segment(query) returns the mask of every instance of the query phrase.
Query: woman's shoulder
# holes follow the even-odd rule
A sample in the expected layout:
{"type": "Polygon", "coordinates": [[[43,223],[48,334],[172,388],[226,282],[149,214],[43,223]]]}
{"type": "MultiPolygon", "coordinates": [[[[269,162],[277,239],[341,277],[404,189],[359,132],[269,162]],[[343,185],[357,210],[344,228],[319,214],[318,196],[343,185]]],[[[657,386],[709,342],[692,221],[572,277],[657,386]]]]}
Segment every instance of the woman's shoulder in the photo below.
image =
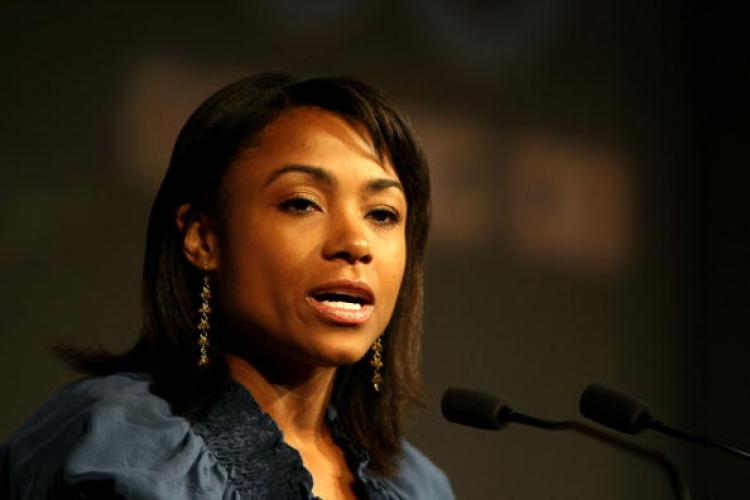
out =
{"type": "Polygon", "coordinates": [[[55,393],[32,417],[20,430],[31,430],[38,426],[60,418],[82,418],[89,421],[120,414],[148,409],[149,413],[170,414],[167,402],[150,391],[150,378],[144,374],[125,372],[105,376],[83,378],[64,387],[55,393]]]}
{"type": "Polygon", "coordinates": [[[395,476],[387,480],[391,487],[398,493],[401,498],[417,499],[450,500],[455,498],[450,482],[445,473],[419,450],[406,440],[402,440],[402,453],[398,463],[398,471],[395,476]]]}
{"type": "Polygon", "coordinates": [[[221,498],[226,486],[226,474],[208,451],[202,439],[193,433],[187,420],[172,413],[168,403],[151,392],[148,376],[131,373],[122,373],[103,377],[86,378],[63,388],[44,405],[14,434],[0,446],[0,497],[15,498],[51,497],[60,490],[107,492],[129,498],[194,498],[197,492],[205,492],[205,498],[221,498]]]}

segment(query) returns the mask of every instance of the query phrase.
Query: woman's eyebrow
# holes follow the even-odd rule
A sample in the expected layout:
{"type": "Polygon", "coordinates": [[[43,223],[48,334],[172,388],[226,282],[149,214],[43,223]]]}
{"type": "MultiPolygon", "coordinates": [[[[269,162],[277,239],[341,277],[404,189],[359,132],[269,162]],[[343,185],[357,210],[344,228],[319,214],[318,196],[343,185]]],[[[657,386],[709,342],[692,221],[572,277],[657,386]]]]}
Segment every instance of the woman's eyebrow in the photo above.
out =
{"type": "MultiPolygon", "coordinates": [[[[264,186],[267,186],[283,175],[290,173],[300,173],[312,177],[315,181],[330,187],[334,187],[337,183],[335,178],[326,170],[320,167],[302,164],[290,164],[277,169],[270,174],[264,186]]],[[[395,188],[404,193],[404,187],[398,180],[385,178],[378,178],[370,181],[364,186],[363,191],[373,193],[380,192],[390,188],[395,188]]]]}
{"type": "Polygon", "coordinates": [[[265,187],[269,185],[281,176],[291,172],[301,173],[309,176],[319,183],[329,186],[333,186],[335,182],[331,174],[322,168],[310,165],[300,164],[290,164],[277,169],[270,174],[265,184],[265,187]]]}
{"type": "Polygon", "coordinates": [[[382,178],[380,179],[375,179],[367,183],[365,187],[365,191],[374,193],[379,192],[385,190],[389,188],[395,188],[399,190],[404,194],[404,187],[398,180],[382,178]]]}

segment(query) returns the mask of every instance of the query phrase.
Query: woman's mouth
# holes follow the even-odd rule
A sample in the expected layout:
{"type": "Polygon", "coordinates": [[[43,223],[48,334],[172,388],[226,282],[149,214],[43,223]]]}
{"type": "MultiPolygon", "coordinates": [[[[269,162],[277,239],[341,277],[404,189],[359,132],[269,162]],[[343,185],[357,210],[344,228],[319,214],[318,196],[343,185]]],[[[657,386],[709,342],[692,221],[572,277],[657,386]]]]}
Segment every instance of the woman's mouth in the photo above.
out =
{"type": "Polygon", "coordinates": [[[343,326],[355,326],[365,323],[374,312],[373,295],[369,288],[359,286],[318,287],[305,298],[321,319],[330,323],[343,326]]]}

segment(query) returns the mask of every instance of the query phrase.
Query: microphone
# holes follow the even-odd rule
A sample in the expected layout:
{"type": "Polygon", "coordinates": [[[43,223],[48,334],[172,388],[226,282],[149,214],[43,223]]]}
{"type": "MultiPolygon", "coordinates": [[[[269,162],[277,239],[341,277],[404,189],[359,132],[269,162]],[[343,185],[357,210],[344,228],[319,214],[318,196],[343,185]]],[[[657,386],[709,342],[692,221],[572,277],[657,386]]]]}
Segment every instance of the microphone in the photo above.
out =
{"type": "Polygon", "coordinates": [[[602,425],[625,433],[636,434],[646,429],[652,429],[670,436],[719,450],[750,461],[750,453],[738,448],[703,437],[676,429],[655,418],[650,409],[644,402],[599,384],[590,384],[584,391],[580,399],[579,408],[582,415],[602,425]]]}
{"type": "Polygon", "coordinates": [[[516,411],[504,401],[490,394],[470,389],[449,387],[444,393],[441,400],[441,409],[444,416],[450,422],[487,430],[501,430],[510,423],[517,423],[553,431],[568,430],[584,435],[624,451],[638,458],[655,463],[661,467],[668,476],[675,498],[679,500],[690,500],[690,493],[677,468],[667,457],[656,451],[635,444],[594,428],[584,423],[576,421],[559,421],[543,419],[527,415],[516,411]]]}
{"type": "Polygon", "coordinates": [[[441,402],[442,413],[448,421],[472,427],[489,430],[499,430],[509,423],[515,412],[506,402],[486,393],[466,389],[448,388],[444,393],[441,402]]]}

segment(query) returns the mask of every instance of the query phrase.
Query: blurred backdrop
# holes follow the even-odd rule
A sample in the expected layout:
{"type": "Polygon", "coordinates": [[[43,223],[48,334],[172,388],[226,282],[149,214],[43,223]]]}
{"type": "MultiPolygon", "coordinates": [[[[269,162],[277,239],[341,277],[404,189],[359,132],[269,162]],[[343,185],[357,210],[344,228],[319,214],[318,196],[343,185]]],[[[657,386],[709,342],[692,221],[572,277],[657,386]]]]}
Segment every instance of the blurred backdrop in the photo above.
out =
{"type": "MultiPolygon", "coordinates": [[[[62,340],[123,350],[139,330],[139,283],[147,215],[180,126],[206,95],[233,79],[256,71],[285,70],[302,75],[349,73],[381,87],[410,115],[433,167],[435,216],[428,258],[424,370],[429,406],[417,414],[409,436],[450,476],[459,499],[667,499],[669,487],[660,470],[580,437],[511,426],[498,434],[458,427],[441,420],[438,399],[449,384],[484,389],[506,399],[519,410],[549,418],[576,418],[579,394],[588,382],[606,383],[647,400],[662,420],[750,448],[750,387],[745,367],[750,346],[745,319],[749,271],[741,164],[747,156],[734,111],[744,89],[735,76],[746,57],[733,11],[689,11],[682,2],[626,2],[523,0],[461,2],[456,0],[358,1],[244,0],[183,2],[3,2],[0,8],[0,253],[2,260],[0,295],[0,441],[21,424],[53,391],[76,377],[48,352],[48,346],[62,340]]],[[[748,498],[747,465],[732,458],[649,434],[632,439],[666,451],[681,467],[696,499],[748,498]]]]}

